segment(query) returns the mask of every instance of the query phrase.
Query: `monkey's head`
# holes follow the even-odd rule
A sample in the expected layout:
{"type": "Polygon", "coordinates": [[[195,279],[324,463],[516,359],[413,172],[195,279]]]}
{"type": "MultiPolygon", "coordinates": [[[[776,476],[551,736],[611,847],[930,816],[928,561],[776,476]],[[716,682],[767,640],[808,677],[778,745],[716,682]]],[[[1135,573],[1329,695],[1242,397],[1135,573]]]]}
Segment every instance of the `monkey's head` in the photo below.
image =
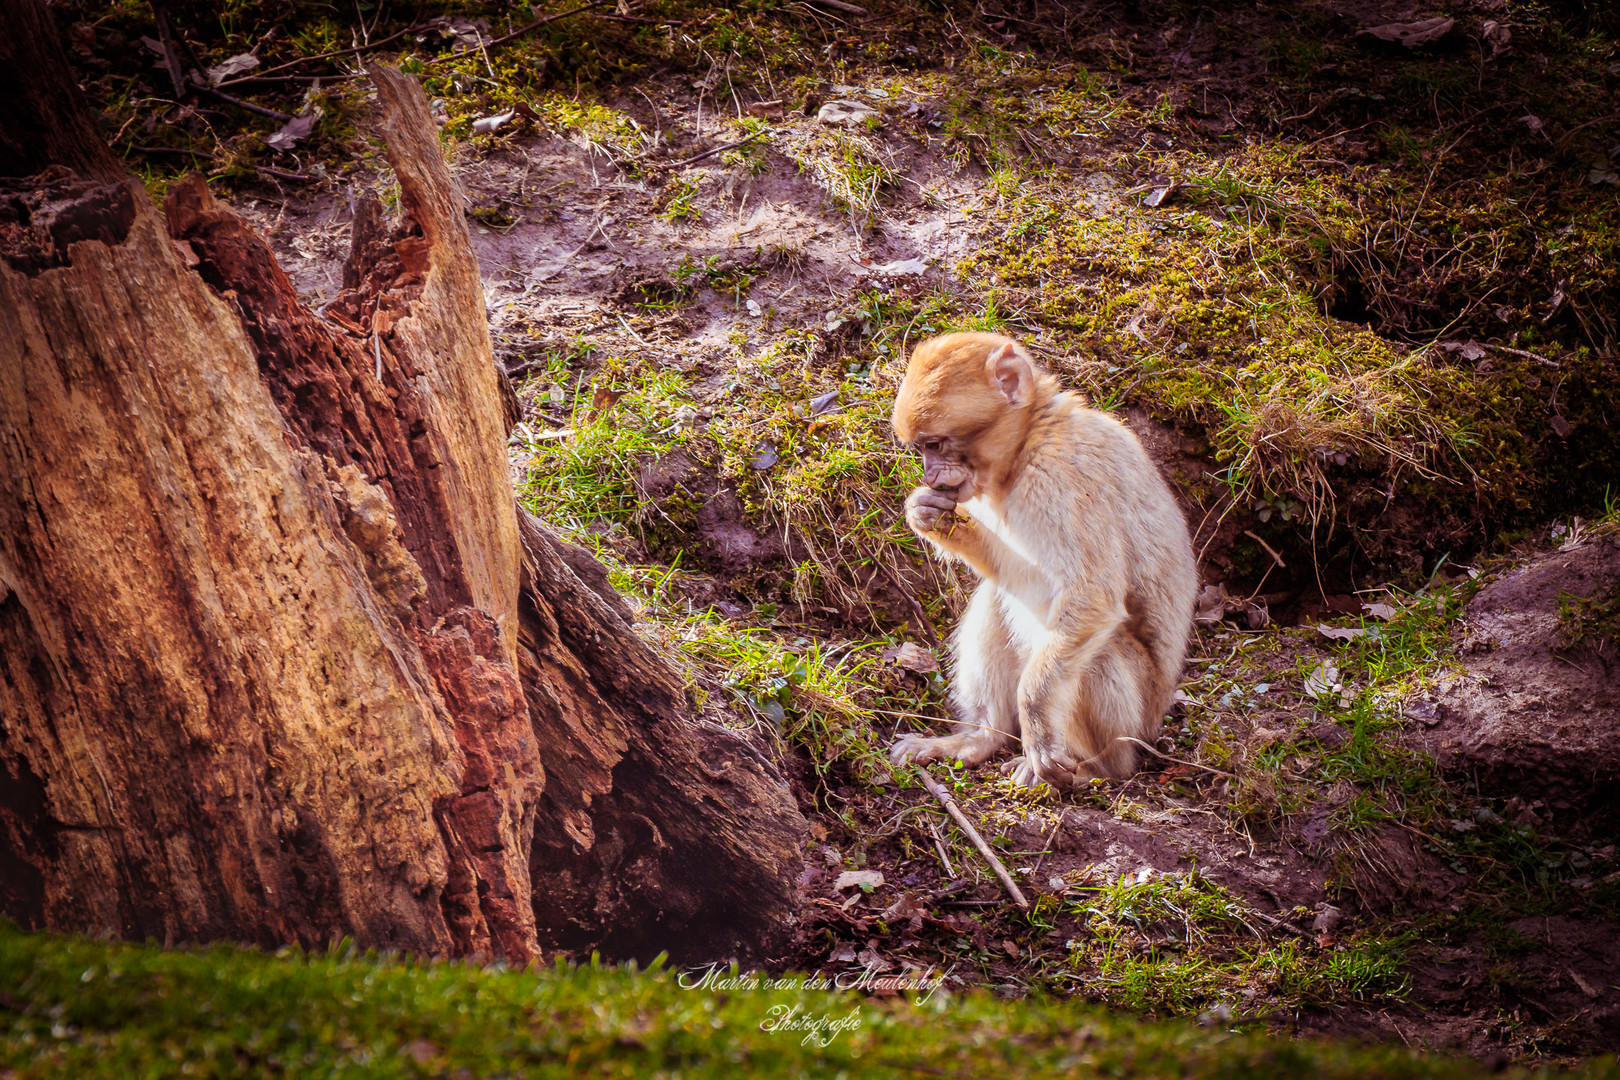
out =
{"type": "Polygon", "coordinates": [[[1053,393],[1056,382],[1012,339],[991,333],[955,333],[927,339],[915,347],[893,408],[892,423],[899,440],[921,452],[925,484],[964,501],[980,493],[1011,469],[1027,433],[1033,405],[1053,393]]]}

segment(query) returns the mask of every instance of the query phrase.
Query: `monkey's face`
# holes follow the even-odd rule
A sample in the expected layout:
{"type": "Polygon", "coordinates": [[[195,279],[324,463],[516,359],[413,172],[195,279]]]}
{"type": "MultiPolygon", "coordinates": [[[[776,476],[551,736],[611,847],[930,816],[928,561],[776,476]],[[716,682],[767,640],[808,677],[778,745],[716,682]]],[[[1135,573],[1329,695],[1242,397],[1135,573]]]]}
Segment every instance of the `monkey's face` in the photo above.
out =
{"type": "Polygon", "coordinates": [[[919,434],[912,445],[920,454],[923,460],[925,484],[934,489],[956,495],[959,501],[968,499],[977,493],[976,474],[962,445],[954,437],[919,434]]]}

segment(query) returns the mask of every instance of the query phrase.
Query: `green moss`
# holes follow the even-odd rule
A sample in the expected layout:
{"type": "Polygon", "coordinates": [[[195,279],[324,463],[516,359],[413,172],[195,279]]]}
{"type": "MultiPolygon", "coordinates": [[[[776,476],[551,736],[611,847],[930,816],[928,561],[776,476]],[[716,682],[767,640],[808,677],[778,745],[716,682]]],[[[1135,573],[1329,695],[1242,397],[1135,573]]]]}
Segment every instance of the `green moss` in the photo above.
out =
{"type": "Polygon", "coordinates": [[[1217,164],[1197,157],[1167,160],[1183,172],[1182,196],[1150,211],[1105,185],[1076,213],[1074,181],[1058,175],[1030,174],[996,183],[999,201],[982,234],[986,244],[960,268],[987,295],[1055,332],[1061,367],[1103,404],[1134,397],[1166,421],[1207,432],[1232,498],[1262,514],[1282,496],[1301,503],[1314,523],[1365,493],[1387,504],[1396,485],[1424,501],[1477,517],[1515,513],[1567,495],[1567,473],[1552,483],[1543,462],[1557,411],[1608,461],[1618,449],[1598,419],[1611,406],[1614,363],[1583,348],[1565,354],[1556,402],[1548,364],[1522,350],[1491,351],[1487,363],[1460,363],[1439,346],[1413,347],[1328,314],[1353,275],[1391,324],[1412,304],[1455,306],[1450,290],[1504,291],[1487,269],[1535,261],[1593,297],[1610,295],[1609,249],[1620,222],[1611,205],[1580,226],[1565,225],[1573,255],[1554,244],[1534,251],[1537,234],[1516,224],[1517,210],[1487,195],[1484,205],[1435,204],[1386,174],[1340,180],[1314,175],[1295,147],[1260,143],[1217,164]],[[1433,256],[1438,272],[1398,290],[1396,266],[1417,233],[1420,246],[1444,245],[1446,256],[1433,256]],[[1382,238],[1373,222],[1404,217],[1412,235],[1382,238]]]}
{"type": "MultiPolygon", "coordinates": [[[[982,994],[958,996],[942,989],[915,1005],[919,993],[884,999],[803,987],[798,977],[775,989],[763,975],[726,990],[683,988],[660,963],[645,971],[594,965],[519,972],[457,964],[426,964],[338,947],[324,956],[288,950],[272,955],[228,946],[179,951],[0,930],[0,980],[7,988],[0,1028],[0,1066],[30,1077],[308,1076],[367,1077],[473,1075],[695,1077],[777,1076],[907,1078],[935,1073],[941,1061],[961,1075],[1310,1078],[1460,1078],[1484,1075],[1480,1066],[1464,1059],[1242,1035],[1181,1024],[1154,1024],[1071,1005],[1034,1001],[1009,1006],[982,994]],[[771,1021],[786,1014],[845,1022],[817,1038],[771,1021]]],[[[1612,1063],[1596,1062],[1563,1076],[1615,1076],[1612,1063]]]]}

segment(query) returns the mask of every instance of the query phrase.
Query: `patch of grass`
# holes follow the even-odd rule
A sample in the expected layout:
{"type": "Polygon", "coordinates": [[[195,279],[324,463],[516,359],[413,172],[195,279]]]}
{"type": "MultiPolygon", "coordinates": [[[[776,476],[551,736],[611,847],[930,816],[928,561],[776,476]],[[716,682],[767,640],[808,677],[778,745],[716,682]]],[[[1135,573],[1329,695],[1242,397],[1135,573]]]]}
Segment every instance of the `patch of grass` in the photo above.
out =
{"type": "Polygon", "coordinates": [[[896,180],[898,171],[891,153],[886,153],[881,144],[868,135],[831,129],[788,133],[778,140],[778,148],[797,163],[801,171],[828,194],[833,203],[849,215],[852,224],[863,228],[867,226],[885,188],[896,180]]]}
{"type": "Polygon", "coordinates": [[[1262,917],[1196,870],[1189,874],[1157,875],[1144,882],[1125,877],[1096,886],[1082,886],[1083,896],[1063,903],[1078,920],[1079,931],[1068,942],[1068,969],[1056,982],[1090,999],[1138,1012],[1188,1014],[1220,1005],[1243,1020],[1261,1019],[1272,1011],[1313,1003],[1359,1001],[1401,996],[1405,989],[1400,942],[1361,936],[1323,948],[1294,939],[1271,941],[1257,928],[1262,917]]]}
{"type": "MultiPolygon", "coordinates": [[[[888,395],[873,385],[869,364],[840,372],[824,371],[820,335],[789,330],[753,356],[738,348],[730,372],[696,400],[688,377],[649,358],[607,358],[591,384],[577,388],[567,437],[517,436],[528,470],[522,493],[533,509],[548,520],[582,525],[593,519],[618,522],[672,541],[685,541],[698,505],[695,498],[650,505],[637,493],[636,476],[651,461],[678,448],[736,491],[755,526],[789,534],[793,565],[779,576],[782,596],[757,596],[861,615],[891,627],[909,622],[917,634],[924,615],[908,597],[929,571],[919,544],[903,523],[899,504],[919,479],[919,466],[893,442],[887,423],[888,395]],[[619,394],[606,409],[598,409],[603,394],[619,394]]],[[[700,282],[740,297],[752,278],[742,269],[717,264],[687,261],[677,271],[677,293],[700,282]]]]}
{"type": "MultiPolygon", "coordinates": [[[[684,989],[665,968],[584,966],[520,972],[456,964],[427,964],[338,946],[323,956],[288,950],[273,955],[226,946],[173,950],[0,930],[0,980],[8,989],[0,1027],[0,1064],[34,1078],[75,1077],[271,1075],[401,1077],[455,1075],[730,1077],[749,1075],[913,1077],[945,1062],[964,1075],[1311,1078],[1459,1078],[1483,1075],[1479,1065],[1462,1059],[1240,1035],[1177,1024],[1153,1024],[1072,1005],[1035,1001],[1009,1006],[983,995],[934,994],[925,1002],[798,988],[773,989],[763,977],[730,990],[684,989]],[[820,1032],[807,1038],[804,1023],[824,1018],[820,1032]]],[[[1615,1075],[1613,1064],[1598,1062],[1562,1075],[1593,1078],[1615,1075]]]]}
{"type": "Polygon", "coordinates": [[[1574,649],[1584,645],[1602,646],[1620,641],[1620,586],[1615,586],[1600,594],[1587,597],[1562,594],[1557,598],[1558,632],[1563,648],[1574,649]]]}
{"type": "MultiPolygon", "coordinates": [[[[694,200],[699,191],[699,185],[695,182],[680,178],[673,178],[660,198],[660,215],[670,222],[688,221],[693,222],[701,220],[701,210],[695,206],[694,200]]],[[[682,268],[686,267],[687,263],[683,257],[682,268]]]]}

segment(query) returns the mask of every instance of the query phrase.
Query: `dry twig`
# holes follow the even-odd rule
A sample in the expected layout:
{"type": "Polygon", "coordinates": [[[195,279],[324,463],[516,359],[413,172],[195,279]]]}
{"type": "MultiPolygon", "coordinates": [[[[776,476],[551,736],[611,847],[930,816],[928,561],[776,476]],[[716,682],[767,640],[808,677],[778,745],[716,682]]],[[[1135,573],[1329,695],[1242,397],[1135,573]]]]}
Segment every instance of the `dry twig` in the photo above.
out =
{"type": "Polygon", "coordinates": [[[941,804],[961,828],[988,863],[995,874],[1020,909],[1026,911],[1030,909],[1030,904],[1004,865],[959,807],[952,796],[936,781],[924,766],[916,765],[915,769],[925,787],[941,804]]]}

